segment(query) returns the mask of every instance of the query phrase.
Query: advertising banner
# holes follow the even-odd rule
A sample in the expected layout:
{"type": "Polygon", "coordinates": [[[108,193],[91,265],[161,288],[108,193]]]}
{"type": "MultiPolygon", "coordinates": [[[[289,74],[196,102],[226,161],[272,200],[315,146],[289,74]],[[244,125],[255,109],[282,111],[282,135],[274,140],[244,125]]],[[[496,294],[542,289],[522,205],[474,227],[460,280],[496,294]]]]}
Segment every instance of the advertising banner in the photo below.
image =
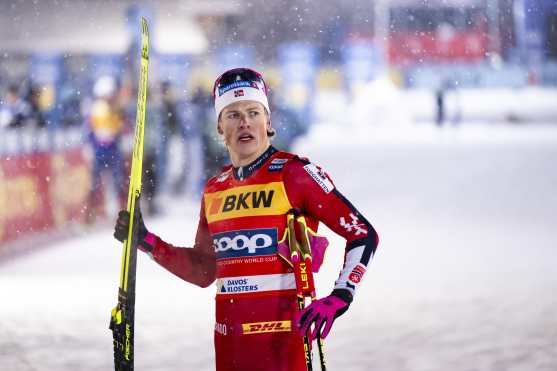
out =
{"type": "Polygon", "coordinates": [[[11,157],[0,157],[0,248],[6,242],[29,236],[35,233],[60,229],[72,221],[81,221],[83,209],[90,189],[90,166],[84,157],[82,148],[77,148],[59,153],[51,153],[41,152],[19,155],[11,157]]]}

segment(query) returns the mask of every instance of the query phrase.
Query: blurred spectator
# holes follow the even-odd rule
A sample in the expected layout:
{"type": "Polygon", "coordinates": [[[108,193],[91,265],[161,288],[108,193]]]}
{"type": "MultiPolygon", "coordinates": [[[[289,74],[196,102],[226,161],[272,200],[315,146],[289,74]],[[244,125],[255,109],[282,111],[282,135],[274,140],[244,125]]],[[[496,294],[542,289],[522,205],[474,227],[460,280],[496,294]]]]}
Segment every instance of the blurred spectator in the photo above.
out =
{"type": "Polygon", "coordinates": [[[177,107],[178,103],[172,84],[168,81],[165,81],[160,84],[161,101],[159,106],[160,132],[159,140],[160,139],[159,149],[157,161],[157,167],[159,183],[163,188],[167,180],[168,156],[171,138],[177,135],[181,135],[180,130],[181,125],[177,107]]]}
{"type": "Polygon", "coordinates": [[[25,101],[29,106],[29,110],[25,125],[28,126],[32,126],[40,128],[46,126],[46,121],[40,107],[41,91],[40,87],[33,84],[30,84],[24,96],[25,101]]]}
{"type": "Polygon", "coordinates": [[[19,88],[15,85],[10,85],[8,88],[2,103],[2,106],[0,110],[0,127],[4,128],[9,126],[10,128],[23,126],[26,118],[29,114],[30,108],[28,104],[24,100],[19,97],[19,88]]]}
{"type": "Polygon", "coordinates": [[[160,90],[154,89],[148,89],[152,92],[148,96],[146,119],[144,131],[144,148],[142,170],[143,168],[142,181],[142,211],[148,215],[157,215],[160,211],[157,200],[160,186],[160,176],[158,166],[158,158],[162,149],[161,146],[162,140],[161,125],[162,121],[161,112],[161,94],[160,90]]]}
{"type": "Polygon", "coordinates": [[[34,86],[29,86],[23,96],[20,96],[18,87],[15,85],[10,85],[7,90],[5,98],[1,109],[0,110],[0,127],[16,128],[23,127],[44,127],[46,123],[39,107],[40,90],[34,86]]]}
{"type": "Polygon", "coordinates": [[[81,108],[81,101],[80,97],[77,93],[75,88],[69,84],[64,84],[61,89],[59,98],[60,114],[60,125],[65,128],[70,127],[77,127],[83,124],[83,118],[81,108]]]}
{"type": "MultiPolygon", "coordinates": [[[[438,87],[435,92],[436,110],[436,124],[441,127],[449,118],[447,114],[448,98],[449,94],[453,88],[450,78],[445,77],[441,81],[438,87]]],[[[453,120],[454,125],[460,121],[460,101],[455,101],[456,106],[453,108],[455,112],[455,116],[453,120]]],[[[453,93],[453,98],[455,95],[453,93]]]]}
{"type": "Polygon", "coordinates": [[[212,102],[212,93],[199,87],[195,92],[192,98],[192,103],[196,108],[198,115],[196,119],[200,124],[201,137],[203,154],[203,182],[205,182],[210,178],[218,173],[227,161],[228,157],[227,150],[222,140],[216,131],[217,121],[215,115],[214,106],[212,102]]]}
{"type": "Polygon", "coordinates": [[[438,126],[442,126],[445,120],[445,98],[446,88],[444,83],[443,83],[436,89],[435,93],[436,109],[436,123],[438,126]]]}
{"type": "Polygon", "coordinates": [[[92,104],[90,115],[88,119],[89,135],[89,141],[93,150],[92,184],[87,207],[87,222],[94,222],[97,217],[104,215],[104,199],[102,175],[106,170],[110,170],[112,174],[112,179],[119,203],[119,208],[124,208],[126,204],[126,194],[124,180],[124,173],[123,158],[120,147],[124,126],[124,119],[117,100],[117,84],[114,78],[110,76],[103,76],[95,82],[93,91],[95,98],[92,104]]]}
{"type": "Polygon", "coordinates": [[[173,189],[175,193],[180,194],[184,192],[185,187],[190,194],[196,198],[200,196],[204,182],[203,172],[204,164],[203,157],[204,155],[202,135],[203,127],[207,124],[208,116],[215,111],[211,103],[211,95],[207,93],[201,88],[196,89],[188,104],[182,102],[179,110],[184,118],[182,122],[182,136],[184,141],[185,159],[181,174],[176,180],[173,189]]]}

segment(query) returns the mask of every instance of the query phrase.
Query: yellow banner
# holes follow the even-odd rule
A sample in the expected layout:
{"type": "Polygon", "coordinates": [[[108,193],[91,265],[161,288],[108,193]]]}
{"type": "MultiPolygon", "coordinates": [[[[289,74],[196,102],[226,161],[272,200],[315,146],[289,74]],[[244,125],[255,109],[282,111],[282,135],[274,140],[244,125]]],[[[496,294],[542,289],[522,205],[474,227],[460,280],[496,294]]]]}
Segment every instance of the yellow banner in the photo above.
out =
{"type": "Polygon", "coordinates": [[[272,321],[268,322],[248,323],[242,324],[243,334],[245,335],[262,333],[281,332],[286,332],[291,331],[291,320],[286,320],[284,321],[272,321]]]}
{"type": "Polygon", "coordinates": [[[282,182],[274,182],[270,183],[238,187],[218,192],[205,194],[205,210],[208,223],[234,218],[253,216],[279,215],[284,214],[292,208],[288,199],[282,182]]]}

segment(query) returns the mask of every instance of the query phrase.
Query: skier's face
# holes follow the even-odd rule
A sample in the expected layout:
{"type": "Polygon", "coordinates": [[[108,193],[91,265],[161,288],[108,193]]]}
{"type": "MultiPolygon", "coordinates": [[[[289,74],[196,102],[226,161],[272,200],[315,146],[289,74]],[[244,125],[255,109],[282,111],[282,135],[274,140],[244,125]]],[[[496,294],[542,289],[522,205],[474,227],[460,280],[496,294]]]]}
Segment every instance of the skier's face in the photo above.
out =
{"type": "Polygon", "coordinates": [[[224,138],[225,143],[229,151],[232,162],[236,166],[242,166],[250,163],[266,150],[270,143],[267,132],[270,127],[270,122],[269,117],[263,105],[254,101],[241,101],[230,104],[223,109],[219,118],[218,127],[218,131],[224,138]]]}

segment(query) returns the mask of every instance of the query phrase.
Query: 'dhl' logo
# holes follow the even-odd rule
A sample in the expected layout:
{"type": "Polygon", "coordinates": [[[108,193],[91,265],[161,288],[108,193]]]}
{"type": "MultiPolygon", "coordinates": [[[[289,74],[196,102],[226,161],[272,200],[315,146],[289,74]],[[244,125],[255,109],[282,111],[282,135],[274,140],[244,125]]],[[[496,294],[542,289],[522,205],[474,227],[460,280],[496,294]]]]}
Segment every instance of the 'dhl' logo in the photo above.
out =
{"type": "Polygon", "coordinates": [[[266,322],[252,323],[242,324],[243,331],[243,335],[260,333],[277,332],[287,332],[291,331],[291,321],[274,321],[270,322],[266,322]]]}
{"type": "MultiPolygon", "coordinates": [[[[223,207],[221,212],[229,212],[235,210],[249,209],[258,208],[262,207],[267,208],[271,207],[272,201],[274,194],[274,190],[266,191],[263,190],[258,192],[251,192],[241,193],[237,195],[228,195],[225,199],[223,207]]],[[[213,201],[218,203],[218,200],[213,201]]]]}

